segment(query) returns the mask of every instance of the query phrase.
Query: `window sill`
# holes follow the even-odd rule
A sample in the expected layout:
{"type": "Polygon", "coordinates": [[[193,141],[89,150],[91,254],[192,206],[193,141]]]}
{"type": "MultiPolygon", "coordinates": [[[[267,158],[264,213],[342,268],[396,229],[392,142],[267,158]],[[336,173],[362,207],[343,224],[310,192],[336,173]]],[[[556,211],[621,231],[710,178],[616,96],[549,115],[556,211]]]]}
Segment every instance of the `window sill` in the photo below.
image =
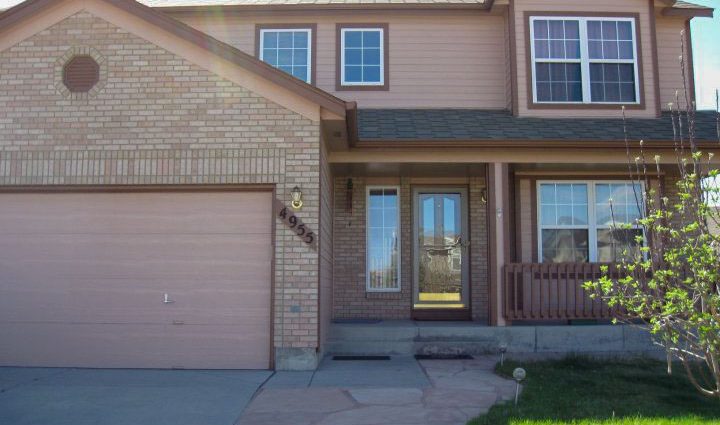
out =
{"type": "Polygon", "coordinates": [[[629,110],[642,110],[646,109],[644,103],[627,104],[619,103],[615,104],[603,103],[538,103],[532,102],[528,104],[527,108],[531,110],[536,109],[547,109],[551,110],[554,109],[571,110],[575,109],[582,110],[620,110],[623,106],[629,110]]]}
{"type": "Polygon", "coordinates": [[[367,292],[366,290],[365,297],[367,299],[400,299],[404,297],[401,291],[375,292],[367,292]]]}
{"type": "Polygon", "coordinates": [[[386,83],[382,85],[344,85],[340,84],[336,86],[336,91],[389,91],[389,85],[386,83]]]}

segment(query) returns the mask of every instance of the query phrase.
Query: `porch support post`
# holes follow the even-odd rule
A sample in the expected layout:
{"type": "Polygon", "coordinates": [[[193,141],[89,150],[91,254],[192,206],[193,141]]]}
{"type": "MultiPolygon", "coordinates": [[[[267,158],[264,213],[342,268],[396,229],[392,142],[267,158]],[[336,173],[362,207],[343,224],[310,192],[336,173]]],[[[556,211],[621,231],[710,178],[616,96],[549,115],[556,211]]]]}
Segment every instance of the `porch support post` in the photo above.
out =
{"type": "Polygon", "coordinates": [[[489,230],[488,250],[489,254],[489,321],[491,326],[505,326],[506,324],[503,313],[503,267],[510,259],[510,219],[509,167],[507,163],[489,163],[487,173],[488,204],[487,211],[489,230]]]}

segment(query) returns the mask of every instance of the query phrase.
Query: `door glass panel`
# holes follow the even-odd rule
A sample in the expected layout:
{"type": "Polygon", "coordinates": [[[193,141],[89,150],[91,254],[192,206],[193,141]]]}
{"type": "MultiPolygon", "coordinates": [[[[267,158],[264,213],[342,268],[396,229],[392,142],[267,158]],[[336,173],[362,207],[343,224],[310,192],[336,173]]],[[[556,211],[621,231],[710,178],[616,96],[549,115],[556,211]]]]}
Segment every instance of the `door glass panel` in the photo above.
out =
{"type": "Polygon", "coordinates": [[[457,308],[465,307],[463,296],[463,272],[462,223],[461,196],[457,193],[419,193],[418,224],[418,291],[416,307],[457,308]]]}

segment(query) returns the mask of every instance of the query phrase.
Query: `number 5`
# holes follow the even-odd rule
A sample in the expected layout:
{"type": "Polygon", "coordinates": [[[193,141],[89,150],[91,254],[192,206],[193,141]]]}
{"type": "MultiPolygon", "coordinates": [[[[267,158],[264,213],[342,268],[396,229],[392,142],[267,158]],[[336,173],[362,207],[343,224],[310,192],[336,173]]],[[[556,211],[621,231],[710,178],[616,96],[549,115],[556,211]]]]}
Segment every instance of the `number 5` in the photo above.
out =
{"type": "Polygon", "coordinates": [[[305,235],[306,231],[304,224],[300,224],[297,228],[297,233],[300,237],[301,236],[305,235]]]}
{"type": "Polygon", "coordinates": [[[305,236],[304,241],[308,244],[309,244],[313,243],[314,239],[314,233],[312,232],[308,232],[305,236]]]}

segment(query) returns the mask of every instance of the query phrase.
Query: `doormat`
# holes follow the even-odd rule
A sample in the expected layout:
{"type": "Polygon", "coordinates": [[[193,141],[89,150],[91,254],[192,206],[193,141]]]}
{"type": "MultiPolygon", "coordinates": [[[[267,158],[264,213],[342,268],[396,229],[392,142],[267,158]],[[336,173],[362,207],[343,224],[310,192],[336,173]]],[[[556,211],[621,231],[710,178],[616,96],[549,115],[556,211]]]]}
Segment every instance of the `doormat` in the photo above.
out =
{"type": "Polygon", "coordinates": [[[341,361],[372,361],[385,360],[389,360],[392,358],[389,356],[383,356],[381,355],[377,356],[367,355],[369,356],[355,355],[349,355],[345,356],[339,355],[337,356],[333,356],[332,360],[341,361]]]}
{"type": "Polygon", "coordinates": [[[414,357],[418,360],[470,360],[475,358],[471,355],[465,354],[416,354],[414,357]]]}

